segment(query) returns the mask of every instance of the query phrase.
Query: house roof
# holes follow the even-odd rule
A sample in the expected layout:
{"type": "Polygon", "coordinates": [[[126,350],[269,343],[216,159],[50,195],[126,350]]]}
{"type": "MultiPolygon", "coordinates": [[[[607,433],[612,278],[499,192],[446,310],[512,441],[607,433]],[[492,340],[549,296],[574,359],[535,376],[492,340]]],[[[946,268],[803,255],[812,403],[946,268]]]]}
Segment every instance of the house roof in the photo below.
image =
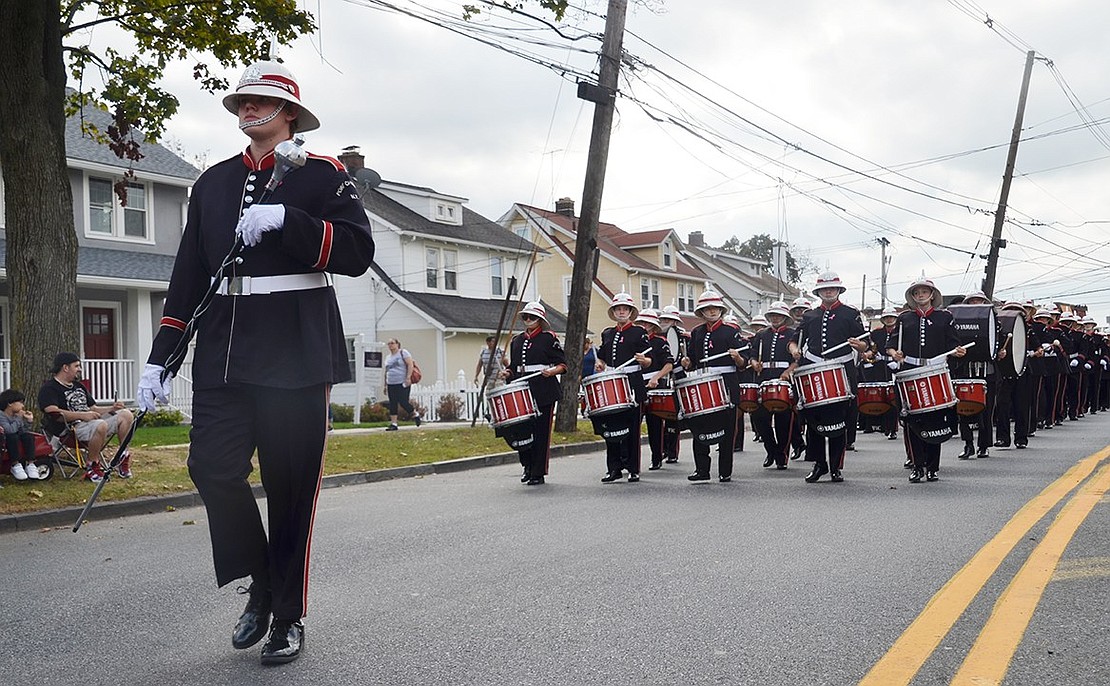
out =
{"type": "MultiPolygon", "coordinates": [[[[673,272],[640,257],[624,248],[656,245],[673,231],[669,229],[632,234],[621,229],[614,224],[599,222],[597,242],[599,249],[611,259],[632,269],[671,273],[678,277],[685,277],[698,280],[706,280],[707,276],[701,269],[680,259],[675,259],[675,268],[673,272]]],[[[518,207],[538,217],[543,218],[567,232],[575,235],[578,218],[569,216],[556,212],[518,203],[518,207]]],[[[676,253],[682,248],[676,237],[676,253]]]]}
{"type": "Polygon", "coordinates": [[[771,296],[776,296],[780,293],[793,297],[799,289],[784,282],[775,276],[764,272],[759,275],[755,275],[741,271],[735,267],[727,260],[718,255],[721,251],[709,248],[694,246],[688,244],[684,246],[683,251],[686,255],[712,263],[717,268],[748,284],[758,292],[771,296]]]}
{"type": "MultiPolygon", "coordinates": [[[[169,283],[175,258],[173,255],[167,255],[90,247],[78,247],[77,277],[92,277],[121,280],[154,281],[169,283]]],[[[0,263],[6,263],[6,239],[0,239],[0,263]]]]}
{"type": "MultiPolygon", "coordinates": [[[[65,131],[66,153],[70,160],[81,160],[125,169],[129,163],[115,155],[106,145],[95,141],[81,132],[82,115],[86,121],[96,125],[101,132],[105,132],[114,123],[110,114],[94,107],[84,107],[81,113],[76,113],[67,117],[65,131]]],[[[133,168],[138,173],[158,174],[193,181],[199,176],[200,171],[157,142],[143,140],[141,147],[142,158],[134,163],[133,168]]]]}
{"type": "MultiPolygon", "coordinates": [[[[534,244],[497,223],[482,216],[462,205],[462,225],[453,225],[432,221],[375,189],[363,195],[363,205],[367,210],[400,229],[447,240],[464,241],[486,245],[491,248],[529,253],[535,248],[534,244]]],[[[435,193],[433,189],[420,189],[435,193]]]]}

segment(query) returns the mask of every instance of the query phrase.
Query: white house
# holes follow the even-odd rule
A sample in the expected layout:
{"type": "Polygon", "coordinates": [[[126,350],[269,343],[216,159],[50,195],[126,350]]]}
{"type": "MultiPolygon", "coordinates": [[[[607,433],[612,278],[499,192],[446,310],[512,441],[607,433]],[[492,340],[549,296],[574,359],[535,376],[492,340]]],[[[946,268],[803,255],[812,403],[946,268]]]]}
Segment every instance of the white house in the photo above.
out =
{"type": "Polygon", "coordinates": [[[754,315],[766,312],[772,302],[784,298],[789,302],[802,293],[799,289],[788,284],[769,272],[761,261],[707,246],[701,231],[691,231],[682,249],[682,255],[699,268],[741,308],[740,315],[741,321],[746,322],[754,315]]]}
{"type": "MultiPolygon", "coordinates": [[[[381,397],[382,381],[378,367],[368,366],[368,353],[381,352],[389,338],[397,338],[419,363],[426,383],[438,380],[453,383],[461,370],[470,381],[486,337],[503,325],[502,347],[520,324],[515,318],[519,300],[536,299],[537,289],[528,275],[531,263],[547,256],[529,241],[465,207],[467,199],[428,188],[388,180],[363,193],[363,202],[371,223],[376,249],[374,268],[359,278],[337,277],[335,283],[355,374],[361,382],[337,385],[332,391],[333,401],[352,405],[360,398],[381,397]],[[511,277],[523,285],[516,294],[509,294],[511,277]]],[[[362,166],[362,156],[352,148],[339,157],[353,174],[362,166]]],[[[556,331],[566,331],[566,317],[547,302],[548,318],[556,331]]]]}

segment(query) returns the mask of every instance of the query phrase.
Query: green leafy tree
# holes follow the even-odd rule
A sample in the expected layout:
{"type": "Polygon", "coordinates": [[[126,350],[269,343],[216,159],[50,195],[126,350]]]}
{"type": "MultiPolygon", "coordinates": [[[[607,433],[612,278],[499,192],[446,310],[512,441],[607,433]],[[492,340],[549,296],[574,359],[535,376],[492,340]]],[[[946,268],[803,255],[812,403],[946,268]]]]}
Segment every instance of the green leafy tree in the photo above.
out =
{"type": "Polygon", "coordinates": [[[80,329],[76,289],[77,245],[72,194],[66,165],[65,120],[82,107],[99,107],[111,113],[114,124],[103,132],[86,125],[84,133],[108,144],[122,160],[139,160],[144,135],[153,141],[162,134],[166,120],[177,111],[178,99],[157,85],[170,61],[191,60],[199,87],[208,91],[224,90],[228,84],[211,72],[216,64],[228,69],[265,56],[271,41],[284,45],[313,28],[312,16],[298,9],[296,0],[3,0],[0,4],[0,60],[6,72],[0,80],[0,172],[4,181],[6,264],[12,327],[11,346],[13,386],[35,393],[54,354],[59,350],[80,351],[80,329]],[[108,25],[121,29],[131,42],[126,48],[108,47],[95,52],[85,38],[90,30],[108,25]],[[67,95],[67,82],[75,89],[67,95]]]}
{"type": "Polygon", "coordinates": [[[790,252],[788,244],[772,239],[769,234],[757,234],[742,242],[735,236],[728,239],[719,249],[761,261],[769,270],[773,270],[774,249],[780,245],[786,247],[786,276],[776,275],[791,285],[796,285],[801,281],[802,267],[790,252]]]}

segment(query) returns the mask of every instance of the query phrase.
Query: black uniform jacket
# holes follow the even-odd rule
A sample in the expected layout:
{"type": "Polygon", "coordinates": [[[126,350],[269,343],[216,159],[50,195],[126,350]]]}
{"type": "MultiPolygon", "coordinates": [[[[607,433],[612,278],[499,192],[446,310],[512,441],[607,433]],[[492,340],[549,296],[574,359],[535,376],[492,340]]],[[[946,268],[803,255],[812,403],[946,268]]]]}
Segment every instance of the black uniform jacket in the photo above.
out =
{"type": "MultiPolygon", "coordinates": [[[[915,358],[931,358],[948,352],[959,346],[959,339],[952,324],[953,318],[949,311],[930,308],[923,313],[916,310],[905,311],[898,315],[894,330],[888,340],[893,344],[889,347],[894,350],[899,350],[907,356],[915,358]]],[[[906,360],[903,365],[910,368],[922,365],[906,360]]]]}
{"type": "MultiPolygon", "coordinates": [[[[643,353],[649,348],[647,332],[641,327],[630,323],[606,328],[601,335],[601,345],[597,352],[597,357],[601,360],[611,369],[631,361],[635,353],[643,353]]],[[[639,371],[640,367],[636,364],[636,370],[628,372],[630,384],[635,394],[636,402],[641,402],[645,399],[646,387],[639,371]]]]}
{"type": "Polygon", "coordinates": [[[828,360],[850,357],[853,349],[849,346],[844,346],[825,356],[824,351],[844,343],[849,338],[858,337],[866,332],[861,320],[859,310],[838,301],[830,307],[822,306],[806,312],[795,330],[792,339],[803,352],[799,362],[802,366],[817,362],[813,357],[828,360]]]}
{"type": "MultiPolygon", "coordinates": [[[[510,343],[510,381],[524,375],[534,373],[524,370],[527,366],[540,365],[547,367],[565,364],[565,353],[556,335],[550,331],[537,328],[531,333],[525,331],[515,336],[510,343]]],[[[527,380],[536,406],[542,408],[552,405],[560,399],[560,382],[557,376],[546,377],[538,375],[527,380]]]]}
{"type": "MultiPolygon", "coordinates": [[[[332,286],[245,296],[217,295],[198,323],[193,375],[194,389],[202,390],[230,383],[247,383],[280,388],[298,388],[321,383],[337,383],[350,379],[346,348],[339,309],[332,286]]],[[[369,223],[350,177],[341,163],[331,158],[310,155],[304,167],[290,171],[265,203],[285,205],[284,228],[263,234],[261,242],[240,252],[241,262],[227,269],[225,276],[263,276],[328,272],[358,277],[370,267],[375,252],[369,223]]],[[[245,153],[219,163],[204,172],[193,186],[186,225],[176,259],[160,325],[148,362],[164,366],[234,240],[240,212],[259,201],[275,164],[273,152],[256,163],[245,153]]]]}
{"type": "MultiPolygon", "coordinates": [[[[647,367],[642,369],[642,372],[645,376],[645,382],[651,378],[648,374],[653,375],[662,369],[668,364],[674,364],[674,360],[670,350],[668,339],[664,336],[659,334],[654,334],[649,336],[647,342],[651,349],[647,356],[651,359],[651,364],[647,367]]],[[[659,382],[660,387],[668,385],[668,381],[667,377],[663,377],[659,382]]]]}
{"type": "Polygon", "coordinates": [[[779,379],[786,368],[794,360],[788,349],[788,343],[795,333],[794,328],[785,326],[779,329],[768,327],[755,334],[749,342],[753,359],[759,359],[763,366],[757,381],[779,379]]]}

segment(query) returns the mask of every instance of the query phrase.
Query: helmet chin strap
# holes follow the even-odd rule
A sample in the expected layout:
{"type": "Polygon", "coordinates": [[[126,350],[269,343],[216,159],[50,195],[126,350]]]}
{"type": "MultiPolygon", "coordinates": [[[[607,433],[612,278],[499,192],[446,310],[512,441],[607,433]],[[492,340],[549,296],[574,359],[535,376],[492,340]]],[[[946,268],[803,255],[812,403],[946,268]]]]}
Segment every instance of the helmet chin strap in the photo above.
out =
{"type": "Polygon", "coordinates": [[[254,127],[264,125],[271,121],[281,113],[285,106],[287,101],[283,100],[280,100],[278,106],[267,116],[257,120],[239,123],[240,130],[243,130],[254,127]]]}

